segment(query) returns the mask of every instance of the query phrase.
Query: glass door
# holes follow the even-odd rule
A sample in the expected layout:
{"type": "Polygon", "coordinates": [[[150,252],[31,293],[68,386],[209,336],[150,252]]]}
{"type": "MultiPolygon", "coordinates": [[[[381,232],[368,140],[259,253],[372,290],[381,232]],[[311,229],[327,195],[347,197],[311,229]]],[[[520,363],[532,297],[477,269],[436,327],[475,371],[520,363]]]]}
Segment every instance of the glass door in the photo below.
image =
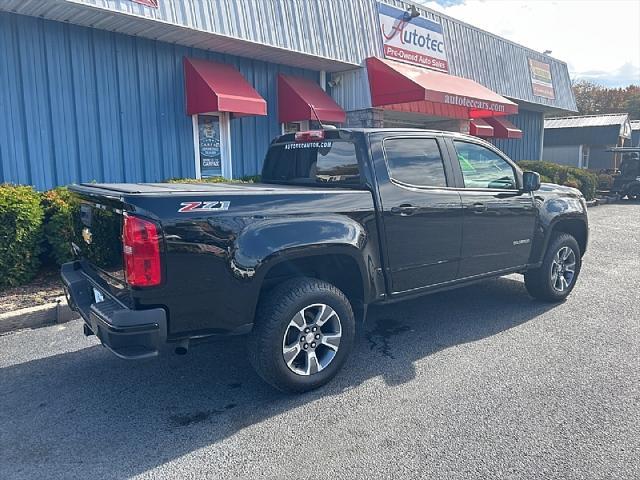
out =
{"type": "Polygon", "coordinates": [[[193,115],[194,131],[194,146],[196,157],[196,178],[223,177],[228,178],[232,178],[229,145],[229,133],[228,116],[223,113],[193,115]]]}

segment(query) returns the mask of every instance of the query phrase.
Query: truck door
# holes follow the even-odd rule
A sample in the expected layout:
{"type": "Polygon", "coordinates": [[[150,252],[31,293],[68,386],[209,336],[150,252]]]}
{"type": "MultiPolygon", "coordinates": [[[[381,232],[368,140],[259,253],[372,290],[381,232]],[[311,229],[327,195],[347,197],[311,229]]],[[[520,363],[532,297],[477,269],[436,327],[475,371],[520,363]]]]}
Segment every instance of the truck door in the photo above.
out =
{"type": "Polygon", "coordinates": [[[456,280],[461,250],[462,224],[462,209],[460,195],[454,188],[450,188],[451,167],[442,138],[435,136],[402,135],[383,138],[377,146],[379,150],[375,164],[381,202],[381,211],[387,257],[385,266],[391,294],[400,294],[456,280]]]}
{"type": "Polygon", "coordinates": [[[495,151],[472,141],[460,140],[452,140],[453,152],[453,160],[461,173],[462,183],[460,190],[464,212],[463,227],[462,255],[459,273],[460,278],[509,269],[527,264],[531,250],[536,219],[533,194],[520,191],[520,180],[513,165],[495,151]]]}

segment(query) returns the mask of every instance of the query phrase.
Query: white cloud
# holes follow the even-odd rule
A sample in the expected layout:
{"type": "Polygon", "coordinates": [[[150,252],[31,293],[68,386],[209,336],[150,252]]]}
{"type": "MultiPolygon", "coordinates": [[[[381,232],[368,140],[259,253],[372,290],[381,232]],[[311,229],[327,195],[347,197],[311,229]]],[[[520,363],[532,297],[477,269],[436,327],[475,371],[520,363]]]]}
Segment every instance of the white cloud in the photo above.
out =
{"type": "Polygon", "coordinates": [[[433,9],[538,51],[552,50],[552,56],[567,63],[572,78],[586,78],[612,86],[624,86],[631,83],[640,84],[640,0],[464,0],[459,3],[445,6],[433,0],[423,0],[419,2],[433,9]]]}

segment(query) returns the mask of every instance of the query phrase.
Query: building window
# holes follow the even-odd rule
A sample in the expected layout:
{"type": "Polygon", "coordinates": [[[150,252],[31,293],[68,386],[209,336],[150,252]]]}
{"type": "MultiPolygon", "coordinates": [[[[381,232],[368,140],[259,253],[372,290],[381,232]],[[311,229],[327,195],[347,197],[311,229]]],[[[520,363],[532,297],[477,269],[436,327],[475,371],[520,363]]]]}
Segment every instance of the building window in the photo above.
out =
{"type": "Polygon", "coordinates": [[[323,122],[322,124],[316,120],[304,120],[302,121],[298,121],[282,123],[282,134],[294,133],[296,132],[322,129],[323,126],[334,126],[338,128],[340,124],[335,122],[323,122]]]}
{"type": "Polygon", "coordinates": [[[229,118],[228,113],[218,113],[202,114],[193,116],[195,162],[196,178],[221,177],[232,178],[232,174],[230,148],[230,137],[229,118]]]}
{"type": "Polygon", "coordinates": [[[309,130],[309,121],[298,121],[294,122],[287,122],[282,124],[282,134],[294,133],[296,132],[309,130]]]}

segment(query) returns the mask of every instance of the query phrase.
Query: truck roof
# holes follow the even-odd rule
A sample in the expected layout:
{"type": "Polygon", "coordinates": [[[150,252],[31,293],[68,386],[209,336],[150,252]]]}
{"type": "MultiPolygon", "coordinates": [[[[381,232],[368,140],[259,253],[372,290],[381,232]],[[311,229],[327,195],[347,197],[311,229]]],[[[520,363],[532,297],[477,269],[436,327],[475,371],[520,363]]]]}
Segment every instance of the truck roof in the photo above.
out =
{"type": "MultiPolygon", "coordinates": [[[[342,128],[326,128],[323,130],[331,135],[326,138],[331,138],[335,136],[339,137],[341,132],[348,134],[359,134],[366,135],[376,133],[416,133],[437,135],[469,140],[477,143],[481,143],[496,148],[494,145],[481,138],[457,132],[430,129],[410,128],[376,128],[358,127],[354,128],[348,127],[342,128]]],[[[288,133],[275,138],[271,143],[289,142],[294,141],[294,133],[288,133]]]]}

